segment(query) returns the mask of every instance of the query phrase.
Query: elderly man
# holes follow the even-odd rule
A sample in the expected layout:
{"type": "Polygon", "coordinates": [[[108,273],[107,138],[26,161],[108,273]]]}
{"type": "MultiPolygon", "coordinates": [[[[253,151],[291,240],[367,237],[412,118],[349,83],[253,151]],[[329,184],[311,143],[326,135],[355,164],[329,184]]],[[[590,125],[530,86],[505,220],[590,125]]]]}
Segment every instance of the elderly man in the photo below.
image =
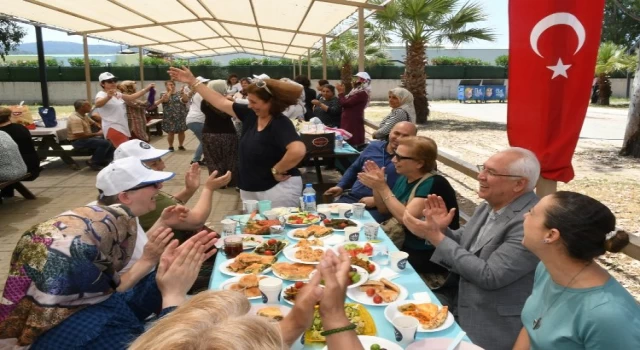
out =
{"type": "Polygon", "coordinates": [[[109,140],[104,139],[102,131],[96,122],[91,119],[87,114],[91,111],[91,106],[89,102],[85,100],[78,100],[73,103],[75,111],[68,117],[67,124],[67,137],[74,148],[80,149],[84,148],[93,150],[92,159],[86,163],[94,170],[100,170],[113,160],[113,156],[115,149],[109,140]]]}
{"type": "Polygon", "coordinates": [[[364,165],[367,160],[373,160],[380,168],[385,167],[386,182],[392,189],[398,176],[392,162],[393,154],[398,145],[398,140],[403,137],[412,136],[416,136],[417,132],[417,128],[413,123],[407,122],[400,122],[393,127],[389,135],[389,141],[373,141],[365,148],[355,162],[347,169],[339,183],[325,192],[326,196],[336,197],[342,195],[336,202],[343,203],[354,203],[359,202],[365,204],[369,212],[377,222],[381,222],[389,218],[389,214],[382,214],[377,211],[374,203],[372,190],[360,182],[357,178],[358,173],[362,171],[364,165]],[[349,193],[343,194],[344,189],[352,189],[349,193]]]}
{"type": "Polygon", "coordinates": [[[465,226],[455,231],[446,228],[454,215],[454,210],[447,212],[443,200],[431,195],[425,202],[425,221],[421,221],[405,212],[404,223],[411,232],[427,240],[436,247],[430,261],[449,269],[450,273],[443,288],[435,291],[442,303],[456,309],[460,324],[474,343],[486,349],[499,350],[512,348],[521,328],[520,313],[532,289],[535,269],[539,260],[521,244],[523,237],[523,215],[538,202],[538,198],[533,192],[540,174],[540,164],[533,153],[525,149],[513,147],[495,154],[479,167],[479,197],[485,200],[476,210],[473,216],[465,226]]]}

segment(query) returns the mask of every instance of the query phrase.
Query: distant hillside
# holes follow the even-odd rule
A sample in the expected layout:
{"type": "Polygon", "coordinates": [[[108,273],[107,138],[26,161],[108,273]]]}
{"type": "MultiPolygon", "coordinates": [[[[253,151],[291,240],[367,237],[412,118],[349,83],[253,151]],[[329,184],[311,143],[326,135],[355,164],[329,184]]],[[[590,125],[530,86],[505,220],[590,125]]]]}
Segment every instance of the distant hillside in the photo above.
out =
{"type": "MultiPolygon", "coordinates": [[[[79,43],[55,41],[45,41],[44,46],[45,54],[49,55],[58,54],[83,54],[83,45],[79,43]]],[[[121,51],[120,46],[112,45],[89,45],[89,52],[92,54],[115,54],[121,51]]],[[[36,43],[24,43],[17,47],[17,49],[11,53],[18,54],[37,54],[37,50],[36,43]]]]}

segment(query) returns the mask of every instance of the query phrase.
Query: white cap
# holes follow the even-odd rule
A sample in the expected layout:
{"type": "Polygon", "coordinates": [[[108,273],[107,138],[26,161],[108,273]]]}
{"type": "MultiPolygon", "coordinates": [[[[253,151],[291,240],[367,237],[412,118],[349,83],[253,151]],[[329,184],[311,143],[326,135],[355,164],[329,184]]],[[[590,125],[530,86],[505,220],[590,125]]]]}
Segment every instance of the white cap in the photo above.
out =
{"type": "Polygon", "coordinates": [[[371,80],[371,79],[370,75],[366,72],[358,72],[355,76],[359,77],[366,80],[371,80]]]}
{"type": "Polygon", "coordinates": [[[112,73],[108,72],[104,72],[99,75],[99,82],[101,82],[105,80],[116,79],[117,79],[112,73]]]}
{"type": "Polygon", "coordinates": [[[161,150],[157,149],[146,142],[137,139],[133,139],[120,144],[114,153],[114,160],[130,157],[134,157],[142,161],[147,161],[161,158],[165,155],[171,151],[167,150],[161,150]]]}
{"type": "Polygon", "coordinates": [[[205,83],[211,80],[206,78],[205,78],[201,76],[197,76],[199,77],[196,77],[196,80],[201,81],[199,82],[205,83]]]}
{"type": "Polygon", "coordinates": [[[132,189],[141,185],[147,185],[164,182],[176,176],[173,172],[156,171],[143,164],[142,161],[134,157],[128,157],[120,159],[114,161],[100,171],[97,176],[96,187],[101,190],[103,195],[110,196],[132,189]]]}
{"type": "Polygon", "coordinates": [[[270,78],[267,74],[262,73],[264,74],[256,75],[254,73],[253,77],[259,79],[263,80],[267,79],[271,79],[270,78]]]}

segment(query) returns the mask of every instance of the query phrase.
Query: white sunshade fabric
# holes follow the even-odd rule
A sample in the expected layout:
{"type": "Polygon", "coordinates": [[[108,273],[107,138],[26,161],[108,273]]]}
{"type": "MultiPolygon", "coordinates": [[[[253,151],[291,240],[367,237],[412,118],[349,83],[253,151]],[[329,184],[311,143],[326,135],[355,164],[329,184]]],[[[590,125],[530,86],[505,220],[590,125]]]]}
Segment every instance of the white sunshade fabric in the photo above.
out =
{"type": "Polygon", "coordinates": [[[184,57],[200,57],[240,52],[269,56],[292,58],[303,55],[341,22],[356,12],[359,5],[373,8],[363,0],[234,0],[230,3],[217,0],[82,0],[5,0],[0,8],[0,14],[34,22],[72,33],[103,39],[133,46],[142,46],[148,49],[184,57]]]}

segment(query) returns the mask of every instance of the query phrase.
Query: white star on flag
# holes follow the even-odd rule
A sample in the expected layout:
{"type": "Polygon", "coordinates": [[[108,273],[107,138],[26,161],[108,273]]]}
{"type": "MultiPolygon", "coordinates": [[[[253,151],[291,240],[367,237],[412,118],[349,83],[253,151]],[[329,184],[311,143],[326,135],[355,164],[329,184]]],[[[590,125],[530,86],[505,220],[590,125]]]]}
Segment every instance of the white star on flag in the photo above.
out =
{"type": "Polygon", "coordinates": [[[563,77],[568,78],[567,71],[571,66],[572,65],[565,65],[559,57],[558,62],[555,66],[547,66],[547,68],[553,71],[553,74],[551,78],[552,79],[560,75],[565,76],[563,77]]]}

